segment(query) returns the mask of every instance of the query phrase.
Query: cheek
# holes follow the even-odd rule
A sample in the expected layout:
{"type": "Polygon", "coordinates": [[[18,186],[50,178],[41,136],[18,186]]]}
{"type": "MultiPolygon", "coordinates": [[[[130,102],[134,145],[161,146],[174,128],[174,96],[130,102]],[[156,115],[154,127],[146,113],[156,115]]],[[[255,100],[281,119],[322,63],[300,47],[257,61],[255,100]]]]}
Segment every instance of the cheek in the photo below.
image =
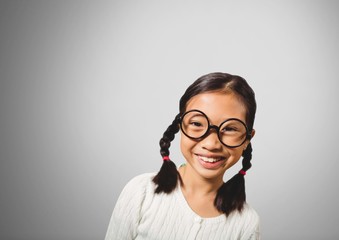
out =
{"type": "Polygon", "coordinates": [[[185,155],[189,153],[191,149],[195,146],[196,142],[195,142],[187,137],[183,134],[181,132],[180,141],[180,146],[181,152],[185,155]]]}
{"type": "Polygon", "coordinates": [[[181,133],[180,140],[180,147],[182,152],[185,152],[187,149],[189,145],[188,139],[181,133]]]}
{"type": "Polygon", "coordinates": [[[239,147],[235,150],[234,155],[234,157],[238,159],[238,161],[241,157],[243,152],[243,149],[240,147],[239,147]]]}
{"type": "Polygon", "coordinates": [[[238,148],[240,149],[233,149],[228,151],[230,155],[230,156],[226,164],[227,168],[229,168],[235,164],[241,159],[243,150],[241,149],[243,148],[238,148]]]}

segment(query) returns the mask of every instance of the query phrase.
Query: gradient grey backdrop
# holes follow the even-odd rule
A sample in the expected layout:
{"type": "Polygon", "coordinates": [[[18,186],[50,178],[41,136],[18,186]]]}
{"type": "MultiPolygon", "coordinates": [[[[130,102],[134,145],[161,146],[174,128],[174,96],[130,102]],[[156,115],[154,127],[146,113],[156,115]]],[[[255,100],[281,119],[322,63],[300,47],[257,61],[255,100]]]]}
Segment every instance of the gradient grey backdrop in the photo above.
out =
{"type": "MultiPolygon", "coordinates": [[[[222,71],[240,75],[246,78],[257,94],[258,110],[255,126],[257,133],[253,141],[254,149],[253,166],[246,177],[248,200],[261,216],[263,239],[283,240],[318,239],[337,239],[339,235],[339,194],[337,185],[339,120],[338,96],[339,54],[339,5],[337,1],[120,1],[1,1],[0,10],[0,202],[0,239],[103,239],[118,194],[129,179],[138,174],[158,170],[161,163],[157,141],[178,111],[178,100],[188,85],[201,75],[215,71],[222,71]]],[[[172,157],[178,165],[183,162],[176,139],[172,148],[172,157]]],[[[225,178],[229,178],[241,166],[237,165],[225,178]]]]}

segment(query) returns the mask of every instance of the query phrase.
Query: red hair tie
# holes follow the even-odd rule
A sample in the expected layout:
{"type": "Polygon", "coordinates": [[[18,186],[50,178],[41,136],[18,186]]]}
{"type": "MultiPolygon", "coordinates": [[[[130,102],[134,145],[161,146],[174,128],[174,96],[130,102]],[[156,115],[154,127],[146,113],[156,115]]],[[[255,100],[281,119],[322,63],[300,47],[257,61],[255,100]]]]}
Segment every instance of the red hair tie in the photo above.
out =
{"type": "Polygon", "coordinates": [[[163,159],[165,161],[169,161],[170,160],[169,156],[164,156],[163,159]]]}
{"type": "Polygon", "coordinates": [[[240,170],[239,173],[240,174],[244,176],[246,175],[246,171],[242,170],[240,170]]]}

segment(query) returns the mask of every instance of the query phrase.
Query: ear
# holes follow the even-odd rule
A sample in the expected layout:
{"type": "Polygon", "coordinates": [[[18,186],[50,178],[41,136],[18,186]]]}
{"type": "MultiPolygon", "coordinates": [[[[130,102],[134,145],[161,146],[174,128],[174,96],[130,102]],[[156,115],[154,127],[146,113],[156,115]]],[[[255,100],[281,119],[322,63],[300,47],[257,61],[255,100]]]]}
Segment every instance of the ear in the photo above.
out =
{"type": "Polygon", "coordinates": [[[180,113],[178,114],[177,115],[175,119],[177,121],[177,125],[180,132],[181,130],[181,116],[180,118],[181,114],[180,113]]]}
{"type": "Polygon", "coordinates": [[[254,137],[256,132],[254,128],[251,133],[251,139],[254,137]]]}
{"type": "MultiPolygon", "coordinates": [[[[250,140],[247,140],[245,143],[243,151],[244,150],[245,151],[247,147],[250,142],[250,140]]],[[[254,128],[251,132],[251,139],[254,137],[256,132],[254,128]]]]}

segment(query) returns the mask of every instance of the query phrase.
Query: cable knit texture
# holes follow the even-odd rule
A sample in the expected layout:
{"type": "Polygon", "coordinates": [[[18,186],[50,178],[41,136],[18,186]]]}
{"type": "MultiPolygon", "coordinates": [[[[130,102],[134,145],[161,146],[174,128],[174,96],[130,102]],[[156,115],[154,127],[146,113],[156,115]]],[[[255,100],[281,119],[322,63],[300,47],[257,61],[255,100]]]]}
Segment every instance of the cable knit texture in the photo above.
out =
{"type": "Polygon", "coordinates": [[[232,213],[227,217],[223,214],[217,217],[211,218],[203,218],[196,214],[189,206],[185,199],[179,186],[170,194],[163,193],[159,194],[154,194],[155,184],[151,181],[155,174],[148,174],[140,175],[132,179],[125,187],[120,195],[113,212],[106,235],[105,240],[128,240],[132,239],[141,240],[206,240],[219,240],[223,239],[230,240],[256,240],[260,239],[259,232],[259,218],[256,212],[247,203],[241,213],[236,211],[232,213]]]}

